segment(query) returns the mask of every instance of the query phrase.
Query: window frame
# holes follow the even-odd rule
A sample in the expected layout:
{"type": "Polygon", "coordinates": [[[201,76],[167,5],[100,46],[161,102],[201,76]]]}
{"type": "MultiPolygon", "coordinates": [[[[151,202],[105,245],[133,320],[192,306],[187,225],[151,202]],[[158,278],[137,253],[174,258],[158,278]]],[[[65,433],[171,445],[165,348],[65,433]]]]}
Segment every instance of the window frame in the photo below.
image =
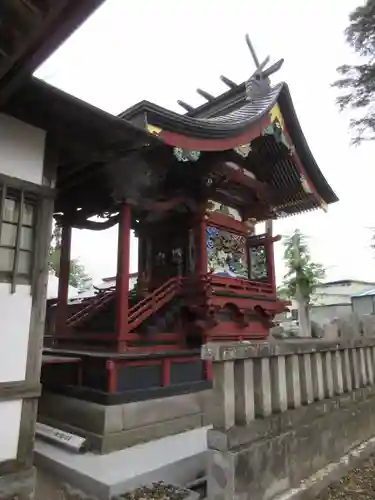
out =
{"type": "Polygon", "coordinates": [[[11,283],[11,293],[15,293],[17,284],[23,284],[32,285],[34,276],[34,263],[36,244],[36,231],[38,215],[40,203],[40,196],[37,194],[22,187],[15,187],[4,182],[0,186],[1,195],[0,196],[0,249],[7,249],[13,253],[12,264],[12,269],[0,271],[0,283],[11,283]],[[15,245],[2,244],[3,228],[5,224],[12,226],[16,226],[15,245]],[[17,221],[14,220],[10,221],[5,218],[5,213],[7,200],[14,200],[18,208],[17,221]],[[22,248],[21,243],[23,228],[31,229],[31,248],[22,248]],[[19,272],[21,254],[30,254],[29,270],[27,273],[23,272],[19,272]],[[33,212],[31,224],[24,223],[25,205],[29,205],[33,207],[33,212]]]}

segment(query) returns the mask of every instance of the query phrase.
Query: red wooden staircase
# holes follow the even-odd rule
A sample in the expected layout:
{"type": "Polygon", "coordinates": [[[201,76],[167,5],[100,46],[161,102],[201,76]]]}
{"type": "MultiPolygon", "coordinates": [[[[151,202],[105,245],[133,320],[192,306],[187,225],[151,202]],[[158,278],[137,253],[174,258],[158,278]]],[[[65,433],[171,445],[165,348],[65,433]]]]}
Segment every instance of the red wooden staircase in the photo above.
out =
{"type": "Polygon", "coordinates": [[[182,279],[179,277],[173,277],[156,289],[148,296],[130,308],[128,316],[128,331],[130,332],[137,328],[139,325],[162,307],[169,302],[181,291],[182,279]]]}
{"type": "Polygon", "coordinates": [[[86,306],[82,309],[70,317],[67,321],[67,326],[71,328],[79,326],[83,322],[91,318],[95,314],[106,306],[109,302],[115,298],[116,294],[116,290],[114,289],[103,294],[97,297],[86,306]]]}
{"type": "MultiPolygon", "coordinates": [[[[175,297],[181,291],[182,279],[179,277],[173,277],[164,283],[145,298],[138,302],[129,309],[128,316],[128,332],[133,331],[144,321],[175,297]]],[[[82,309],[70,317],[67,322],[67,327],[72,328],[80,326],[86,321],[90,319],[112,301],[116,299],[116,290],[114,289],[99,296],[82,309]]]]}

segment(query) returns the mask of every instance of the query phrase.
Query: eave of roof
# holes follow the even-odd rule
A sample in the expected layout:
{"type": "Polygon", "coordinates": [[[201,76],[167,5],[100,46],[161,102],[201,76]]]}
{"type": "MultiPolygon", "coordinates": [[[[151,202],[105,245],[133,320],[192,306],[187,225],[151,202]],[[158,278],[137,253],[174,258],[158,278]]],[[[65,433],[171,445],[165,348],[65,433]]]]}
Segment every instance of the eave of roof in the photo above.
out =
{"type": "Polygon", "coordinates": [[[363,292],[351,295],[351,298],[358,298],[371,296],[375,296],[375,288],[364,292],[363,292]]]}
{"type": "Polygon", "coordinates": [[[5,42],[10,42],[6,38],[9,34],[9,30],[15,29],[17,43],[6,44],[6,50],[2,49],[0,60],[0,103],[4,103],[20,84],[24,78],[28,76],[65,40],[102,4],[104,0],[56,0],[48,3],[48,7],[41,11],[39,5],[31,0],[24,4],[19,5],[15,15],[12,10],[13,6],[12,0],[1,0],[4,4],[0,10],[0,27],[2,21],[6,24],[7,32],[1,29],[0,38],[0,49],[3,40],[1,35],[4,31],[5,42]],[[15,26],[9,24],[9,18],[10,12],[14,14],[11,18],[15,26]],[[27,24],[23,21],[27,13],[27,24]]]}
{"type": "Polygon", "coordinates": [[[181,115],[146,101],[142,101],[119,115],[119,117],[130,120],[143,115],[145,124],[149,123],[170,132],[199,139],[216,140],[239,136],[247,130],[261,123],[277,101],[278,102],[292,140],[308,177],[325,203],[330,204],[338,201],[338,198],[332,189],[319,168],[313,156],[302,131],[292,100],[288,86],[285,82],[272,87],[267,95],[254,99],[250,102],[246,100],[245,84],[239,85],[236,89],[232,89],[191,112],[181,115]]]}
{"type": "Polygon", "coordinates": [[[337,280],[323,283],[319,285],[319,288],[334,286],[341,285],[359,284],[364,285],[373,285],[375,288],[375,282],[371,281],[367,281],[352,279],[343,279],[341,280],[337,280]]]}
{"type": "Polygon", "coordinates": [[[251,102],[246,102],[243,106],[228,113],[209,118],[197,118],[187,115],[182,115],[146,101],[142,101],[125,112],[120,114],[119,118],[128,119],[136,113],[145,113],[148,122],[153,125],[158,126],[166,130],[198,138],[209,139],[213,138],[218,139],[236,136],[247,130],[252,124],[258,121],[267,114],[275,103],[283,87],[283,83],[272,88],[269,94],[255,99],[251,102]]]}
{"type": "MultiPolygon", "coordinates": [[[[100,150],[125,153],[129,148],[136,149],[148,144],[160,144],[159,139],[149,134],[145,130],[70,95],[32,76],[18,91],[14,93],[4,106],[2,111],[18,119],[47,131],[58,139],[60,144],[69,149],[69,145],[76,146],[89,153],[100,150]]],[[[75,160],[73,154],[71,161],[75,160]]]]}

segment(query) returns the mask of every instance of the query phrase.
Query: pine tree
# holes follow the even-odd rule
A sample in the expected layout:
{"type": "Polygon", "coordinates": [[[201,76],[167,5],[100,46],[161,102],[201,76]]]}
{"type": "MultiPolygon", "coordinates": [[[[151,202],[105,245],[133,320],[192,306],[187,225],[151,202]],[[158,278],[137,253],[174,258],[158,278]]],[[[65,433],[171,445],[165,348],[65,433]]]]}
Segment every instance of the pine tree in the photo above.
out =
{"type": "Polygon", "coordinates": [[[375,109],[374,105],[375,93],[375,0],[367,0],[364,6],[357,7],[349,16],[350,23],[345,31],[346,41],[355,51],[360,57],[360,64],[352,65],[346,64],[339,67],[337,69],[341,77],[333,84],[333,86],[345,91],[337,98],[337,102],[341,110],[349,108],[355,111],[356,117],[351,120],[351,126],[354,131],[353,143],[357,144],[364,140],[375,140],[375,109]]]}
{"type": "Polygon", "coordinates": [[[309,311],[315,289],[321,283],[325,276],[325,269],[321,264],[317,263],[312,260],[306,236],[300,230],[296,229],[292,236],[284,238],[284,260],[286,267],[286,272],[282,286],[279,290],[280,296],[289,299],[295,299],[298,305],[298,312],[300,327],[301,336],[311,336],[311,327],[309,311]]]}

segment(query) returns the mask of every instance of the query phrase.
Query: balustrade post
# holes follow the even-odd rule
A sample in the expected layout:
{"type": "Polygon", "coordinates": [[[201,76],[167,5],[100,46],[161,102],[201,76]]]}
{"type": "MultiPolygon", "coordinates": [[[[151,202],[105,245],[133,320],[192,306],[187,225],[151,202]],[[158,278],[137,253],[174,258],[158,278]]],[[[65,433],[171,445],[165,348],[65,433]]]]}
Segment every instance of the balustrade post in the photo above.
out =
{"type": "Polygon", "coordinates": [[[336,350],[333,354],[333,378],[334,390],[335,394],[339,395],[343,393],[343,385],[342,364],[342,360],[340,351],[336,350]]]}
{"type": "Polygon", "coordinates": [[[286,375],[286,369],[285,356],[276,356],[271,358],[271,392],[272,410],[275,412],[283,412],[287,410],[288,404],[287,396],[286,375]]]}
{"type": "Polygon", "coordinates": [[[353,386],[352,379],[352,375],[350,362],[349,349],[345,349],[342,351],[342,355],[343,377],[343,387],[345,392],[348,392],[352,391],[353,386]]]}
{"type": "Polygon", "coordinates": [[[213,362],[212,370],[213,374],[213,409],[212,414],[213,426],[218,428],[227,430],[235,425],[235,395],[234,372],[234,361],[223,361],[221,362],[213,362]]]}
{"type": "Polygon", "coordinates": [[[324,389],[325,397],[332,398],[334,394],[333,372],[332,369],[332,355],[330,351],[328,351],[323,354],[323,371],[324,389]]]}
{"type": "Polygon", "coordinates": [[[358,389],[360,386],[360,375],[358,363],[358,354],[357,349],[354,348],[349,351],[351,366],[352,377],[353,387],[354,389],[358,389]]]}
{"type": "Polygon", "coordinates": [[[365,349],[361,347],[361,348],[358,349],[359,353],[359,362],[360,382],[360,386],[365,387],[367,384],[367,375],[366,366],[365,349]]]}
{"type": "Polygon", "coordinates": [[[271,390],[270,367],[270,359],[267,357],[254,360],[254,385],[255,390],[254,394],[255,398],[255,412],[256,416],[265,417],[271,415],[272,411],[271,390]]]}
{"type": "Polygon", "coordinates": [[[373,365],[372,348],[370,347],[365,348],[366,354],[366,358],[367,376],[369,386],[374,384],[374,369],[373,365]]]}
{"type": "Polygon", "coordinates": [[[235,363],[234,372],[235,396],[235,419],[237,425],[248,425],[255,417],[254,388],[254,374],[253,359],[246,359],[244,360],[240,360],[235,363]]]}
{"type": "Polygon", "coordinates": [[[301,406],[301,390],[300,381],[299,366],[298,355],[292,355],[286,356],[286,373],[287,395],[288,408],[297,408],[301,406]]]}
{"type": "Polygon", "coordinates": [[[311,356],[308,352],[308,354],[303,354],[299,356],[299,363],[301,386],[301,398],[302,404],[311,404],[313,401],[312,371],[311,368],[311,356]]]}
{"type": "Polygon", "coordinates": [[[320,400],[324,399],[324,394],[323,371],[323,367],[322,356],[320,352],[317,352],[312,355],[311,365],[312,371],[313,395],[315,400],[320,400]]]}

